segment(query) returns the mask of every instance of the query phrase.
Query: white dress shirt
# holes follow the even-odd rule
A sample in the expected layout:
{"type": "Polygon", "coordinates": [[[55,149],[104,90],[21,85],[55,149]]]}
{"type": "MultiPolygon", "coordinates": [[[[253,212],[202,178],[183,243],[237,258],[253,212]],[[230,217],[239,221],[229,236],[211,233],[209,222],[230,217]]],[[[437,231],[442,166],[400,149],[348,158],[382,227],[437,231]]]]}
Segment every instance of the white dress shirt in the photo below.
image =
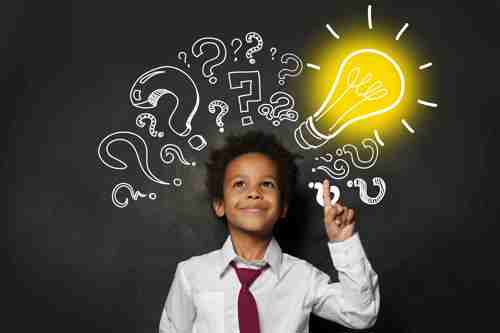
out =
{"type": "Polygon", "coordinates": [[[178,264],[172,284],[165,302],[159,325],[159,333],[239,333],[238,310],[238,297],[241,284],[233,267],[228,264],[234,259],[237,266],[257,269],[267,263],[271,266],[262,273],[249,288],[257,303],[261,333],[308,333],[310,313],[348,327],[361,329],[370,327],[376,322],[380,301],[378,278],[367,258],[357,232],[348,239],[338,242],[327,242],[332,261],[338,272],[339,282],[331,283],[330,276],[306,261],[282,252],[276,238],[272,238],[261,261],[253,262],[245,261],[235,253],[230,234],[227,238],[222,248],[203,255],[192,257],[178,264]]]}

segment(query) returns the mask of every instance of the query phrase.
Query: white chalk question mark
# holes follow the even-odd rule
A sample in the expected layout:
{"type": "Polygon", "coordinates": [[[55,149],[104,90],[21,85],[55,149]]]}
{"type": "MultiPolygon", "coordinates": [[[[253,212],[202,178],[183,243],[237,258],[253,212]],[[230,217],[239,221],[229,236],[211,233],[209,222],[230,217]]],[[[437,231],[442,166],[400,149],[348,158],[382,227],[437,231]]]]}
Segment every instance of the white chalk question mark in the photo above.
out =
{"type": "Polygon", "coordinates": [[[182,151],[179,146],[178,146],[174,144],[166,144],[161,148],[160,155],[161,160],[166,164],[168,164],[172,163],[175,159],[176,156],[180,162],[184,165],[192,166],[196,166],[196,162],[188,162],[183,155],[182,151]]]}
{"type": "Polygon", "coordinates": [[[150,121],[149,132],[152,137],[156,137],[161,138],[164,136],[164,132],[157,132],[156,129],[157,120],[155,116],[149,113],[140,113],[136,118],[136,125],[141,128],[144,128],[146,124],[144,120],[145,119],[149,119],[150,121]]]}
{"type": "Polygon", "coordinates": [[[243,43],[242,42],[239,38],[234,38],[231,42],[231,46],[236,49],[233,52],[234,56],[235,55],[234,60],[235,62],[239,59],[236,56],[237,53],[241,47],[243,43]],[[238,44],[238,46],[233,45],[235,44],[238,44]],[[236,42],[238,43],[233,43],[236,42]]]}
{"type": "Polygon", "coordinates": [[[347,177],[350,171],[349,163],[343,159],[336,159],[334,163],[333,164],[333,168],[336,170],[333,170],[327,166],[323,165],[318,166],[314,168],[312,168],[312,172],[322,171],[331,178],[334,179],[343,179],[347,177]]]}
{"type": "Polygon", "coordinates": [[[255,64],[256,61],[253,57],[254,54],[263,49],[263,39],[260,34],[259,34],[255,32],[250,32],[246,34],[245,39],[247,43],[251,43],[254,39],[257,41],[257,45],[248,49],[246,53],[246,58],[249,59],[250,64],[255,64]]]}
{"type": "Polygon", "coordinates": [[[177,67],[169,66],[161,66],[152,69],[139,76],[133,84],[129,95],[130,101],[134,107],[141,109],[152,109],[157,107],[159,100],[165,96],[174,98],[175,104],[168,120],[169,128],[178,136],[184,137],[190,134],[192,129],[191,122],[198,109],[200,99],[198,89],[192,78],[185,72],[177,67]],[[178,90],[183,92],[182,99],[175,93],[178,90]]]}
{"type": "Polygon", "coordinates": [[[273,118],[274,118],[273,125],[276,126],[280,125],[281,121],[288,120],[293,122],[298,119],[298,113],[293,109],[295,104],[294,99],[291,95],[285,92],[281,91],[277,91],[270,97],[270,101],[274,108],[272,112],[273,118]]]}
{"type": "Polygon", "coordinates": [[[210,84],[215,84],[218,80],[213,71],[215,67],[219,66],[225,62],[227,55],[227,50],[225,45],[223,41],[217,38],[211,37],[204,37],[197,40],[192,46],[192,52],[195,57],[198,58],[203,54],[204,54],[207,47],[215,47],[217,53],[215,57],[212,57],[205,61],[202,66],[202,75],[206,78],[208,78],[210,84]]]}
{"type": "Polygon", "coordinates": [[[122,160],[116,157],[110,150],[110,146],[118,142],[127,143],[133,150],[137,158],[138,164],[143,174],[152,181],[164,185],[170,185],[170,182],[163,181],[153,174],[149,166],[148,147],[145,140],[137,134],[129,131],[118,131],[108,135],[101,140],[97,149],[98,156],[103,164],[110,168],[117,170],[124,170],[128,168],[128,165],[122,160]]]}
{"type": "Polygon", "coordinates": [[[180,51],[178,54],[178,59],[182,61],[183,61],[183,63],[188,67],[186,68],[190,68],[190,64],[187,63],[187,53],[184,51],[180,51]]]}
{"type": "Polygon", "coordinates": [[[124,201],[119,201],[117,197],[117,194],[120,189],[123,188],[127,189],[132,199],[136,201],[140,198],[144,198],[147,197],[151,200],[156,200],[157,196],[157,194],[153,192],[148,195],[137,190],[137,191],[133,189],[133,188],[130,184],[126,183],[118,183],[113,189],[111,197],[112,197],[112,201],[115,206],[119,208],[123,208],[127,206],[130,200],[126,197],[124,201]]]}
{"type": "Polygon", "coordinates": [[[378,158],[379,152],[378,146],[374,139],[368,138],[362,139],[362,146],[370,151],[371,155],[368,160],[364,160],[360,158],[359,152],[357,147],[351,144],[345,144],[342,148],[338,148],[336,152],[337,156],[343,156],[341,155],[346,154],[350,156],[352,164],[356,167],[360,169],[367,169],[375,165],[378,158]]]}
{"type": "Polygon", "coordinates": [[[279,84],[284,86],[285,82],[286,76],[293,77],[300,75],[303,69],[303,63],[301,59],[296,55],[292,53],[286,53],[282,55],[281,59],[281,63],[286,64],[290,62],[294,62],[295,64],[295,68],[293,69],[285,68],[280,70],[278,74],[279,84]]]}
{"type": "Polygon", "coordinates": [[[373,185],[379,187],[379,193],[374,197],[370,197],[367,193],[367,183],[363,179],[359,178],[355,178],[354,181],[350,180],[346,183],[349,188],[354,187],[358,187],[359,191],[360,199],[366,204],[370,205],[374,205],[378,203],[382,200],[385,195],[386,191],[386,183],[382,178],[378,177],[374,177],[372,180],[373,185]]]}
{"type": "Polygon", "coordinates": [[[281,91],[276,91],[270,98],[270,104],[261,104],[258,108],[258,113],[263,116],[264,116],[269,120],[273,120],[273,125],[276,126],[280,125],[281,121],[288,120],[293,122],[298,119],[298,113],[293,110],[295,102],[293,97],[289,94],[285,92],[281,91]]]}
{"type": "Polygon", "coordinates": [[[274,57],[277,52],[277,48],[275,47],[274,47],[270,48],[270,49],[272,60],[276,59],[274,57]]]}
{"type": "Polygon", "coordinates": [[[224,124],[222,120],[222,119],[229,111],[229,106],[225,101],[219,100],[214,100],[209,103],[208,108],[209,112],[212,114],[216,113],[216,108],[219,108],[221,110],[219,113],[216,117],[216,123],[219,128],[219,132],[223,133],[224,131],[224,124]]]}
{"type": "Polygon", "coordinates": [[[271,120],[273,119],[272,111],[274,109],[272,105],[267,103],[263,103],[265,104],[261,104],[258,108],[258,113],[261,115],[266,117],[266,119],[271,120]]]}
{"type": "MultiPolygon", "coordinates": [[[[317,190],[316,198],[315,198],[317,203],[323,207],[324,207],[323,192],[323,184],[319,182],[314,183],[310,182],[308,185],[310,189],[314,189],[317,190]]],[[[339,200],[340,196],[340,189],[336,186],[331,184],[330,188],[330,192],[333,194],[333,198],[331,200],[331,204],[333,205],[339,200]]]]}

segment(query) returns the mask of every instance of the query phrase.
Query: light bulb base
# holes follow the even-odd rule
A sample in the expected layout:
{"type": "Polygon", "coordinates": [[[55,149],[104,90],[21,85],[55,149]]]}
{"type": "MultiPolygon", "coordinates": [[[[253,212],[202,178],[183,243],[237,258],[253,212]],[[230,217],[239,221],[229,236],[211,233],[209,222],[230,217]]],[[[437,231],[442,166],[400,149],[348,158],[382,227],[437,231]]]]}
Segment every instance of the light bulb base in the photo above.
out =
{"type": "Polygon", "coordinates": [[[295,140],[299,146],[303,149],[315,149],[320,147],[330,140],[329,138],[322,135],[318,132],[312,120],[312,117],[310,117],[304,121],[296,128],[294,132],[295,140]]]}

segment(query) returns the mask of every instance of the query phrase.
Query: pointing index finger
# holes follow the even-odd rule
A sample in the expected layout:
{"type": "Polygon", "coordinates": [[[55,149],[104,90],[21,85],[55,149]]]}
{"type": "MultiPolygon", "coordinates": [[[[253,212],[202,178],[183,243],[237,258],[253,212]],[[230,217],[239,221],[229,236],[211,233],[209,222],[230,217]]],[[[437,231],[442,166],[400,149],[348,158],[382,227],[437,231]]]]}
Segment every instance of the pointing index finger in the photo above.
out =
{"type": "Polygon", "coordinates": [[[328,209],[332,208],[330,193],[330,185],[328,179],[325,179],[323,182],[323,199],[325,211],[328,209]]]}

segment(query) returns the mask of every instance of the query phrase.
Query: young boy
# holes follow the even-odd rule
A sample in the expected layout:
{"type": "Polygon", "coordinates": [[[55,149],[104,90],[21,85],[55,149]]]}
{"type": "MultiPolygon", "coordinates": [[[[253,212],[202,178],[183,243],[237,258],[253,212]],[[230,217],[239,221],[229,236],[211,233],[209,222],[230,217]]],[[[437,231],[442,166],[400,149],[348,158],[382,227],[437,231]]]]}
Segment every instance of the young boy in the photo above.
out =
{"type": "Polygon", "coordinates": [[[365,254],[358,235],[354,231],[355,219],[353,210],[339,204],[331,205],[328,179],[323,182],[324,203],[324,225],[329,240],[327,244],[332,261],[338,272],[340,282],[330,283],[330,277],[306,261],[282,252],[273,234],[273,228],[278,221],[286,217],[293,188],[296,182],[297,167],[294,161],[295,156],[284,148],[273,135],[252,131],[240,136],[228,136],[226,146],[212,152],[207,167],[207,187],[215,214],[226,222],[229,234],[222,248],[181,262],[177,266],[174,278],[165,303],[159,326],[160,333],[309,333],[309,318],[311,313],[351,328],[369,328],[376,322],[380,299],[377,274],[373,270],[365,254]]]}

